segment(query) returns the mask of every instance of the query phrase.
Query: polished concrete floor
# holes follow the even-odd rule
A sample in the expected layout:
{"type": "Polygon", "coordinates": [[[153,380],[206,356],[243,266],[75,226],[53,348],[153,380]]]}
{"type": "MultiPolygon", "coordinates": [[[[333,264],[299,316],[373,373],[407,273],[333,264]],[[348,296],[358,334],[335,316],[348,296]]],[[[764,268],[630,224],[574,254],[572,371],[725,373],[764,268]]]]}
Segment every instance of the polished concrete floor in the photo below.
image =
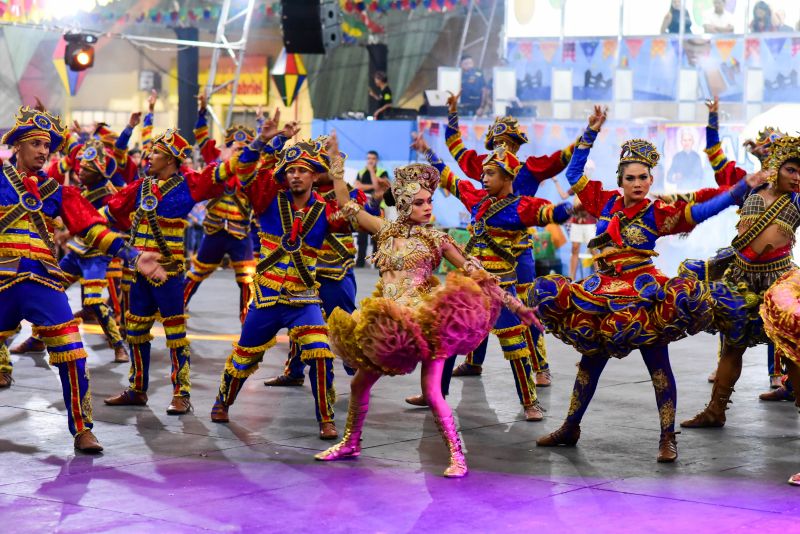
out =
{"type": "MultiPolygon", "coordinates": [[[[310,388],[264,388],[263,380],[280,372],[287,347],[285,337],[267,354],[265,363],[247,383],[232,411],[230,425],[212,424],[208,417],[224,360],[237,333],[236,290],[231,271],[220,271],[202,286],[191,306],[193,414],[177,417],[164,413],[170,398],[168,361],[161,336],[154,343],[149,407],[106,407],[101,399],[123,389],[129,366],[111,363],[112,354],[91,326],[85,338],[90,353],[96,434],[107,449],[101,456],[86,456],[74,453],[55,371],[48,366],[44,355],[14,357],[16,383],[0,393],[0,516],[3,532],[184,532],[213,531],[404,532],[428,530],[443,532],[531,531],[536,527],[555,528],[557,532],[672,532],[795,532],[800,524],[800,489],[785,483],[789,475],[800,470],[800,422],[793,405],[760,403],[756,395],[767,387],[765,349],[751,350],[724,429],[684,431],[679,437],[680,460],[674,465],[657,465],[658,421],[652,388],[638,353],[609,365],[583,425],[583,436],[576,449],[537,449],[533,440],[559,425],[567,409],[578,354],[549,336],[548,349],[553,368],[554,385],[539,392],[547,413],[543,423],[526,423],[516,399],[512,376],[493,340],[483,377],[454,379],[450,401],[456,412],[468,452],[470,475],[461,481],[442,478],[447,453],[428,411],[410,408],[401,399],[418,390],[418,375],[382,379],[375,387],[360,459],[335,463],[314,462],[312,455],[330,444],[318,440],[310,388]]],[[[710,388],[705,379],[715,362],[716,340],[702,335],[672,345],[671,352],[679,387],[678,420],[693,414],[706,403],[710,388]]],[[[337,362],[337,407],[342,432],[348,397],[348,381],[337,362]]],[[[370,293],[376,278],[374,270],[358,270],[361,296],[370,293]]]]}

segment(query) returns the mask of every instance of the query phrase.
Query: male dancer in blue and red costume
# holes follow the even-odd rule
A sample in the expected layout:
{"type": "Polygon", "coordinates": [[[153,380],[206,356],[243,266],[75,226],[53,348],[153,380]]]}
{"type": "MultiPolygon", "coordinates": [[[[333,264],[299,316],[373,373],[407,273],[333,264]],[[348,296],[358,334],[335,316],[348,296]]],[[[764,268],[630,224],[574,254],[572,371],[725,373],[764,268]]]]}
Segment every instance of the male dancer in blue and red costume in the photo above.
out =
{"type": "MultiPolygon", "coordinates": [[[[565,203],[555,206],[545,200],[531,196],[520,196],[513,193],[513,182],[520,179],[519,174],[530,174],[529,169],[521,164],[514,154],[501,145],[496,146],[494,152],[483,160],[481,176],[484,189],[477,189],[470,181],[458,179],[426,143],[423,136],[418,135],[412,147],[422,154],[441,174],[440,187],[447,189],[460,200],[471,213],[470,238],[464,253],[474,255],[485,269],[499,278],[501,286],[514,295],[517,282],[517,252],[520,243],[528,238],[527,227],[565,222],[571,215],[571,204],[565,203]]],[[[504,310],[492,331],[498,338],[505,357],[510,363],[518,395],[528,421],[540,421],[544,416],[537,399],[535,383],[532,376],[531,351],[526,335],[528,328],[513,314],[504,310]]],[[[411,405],[427,405],[424,395],[406,399],[411,405]]],[[[448,390],[450,372],[446,369],[443,375],[443,392],[448,390]]],[[[533,178],[525,175],[524,180],[533,178]]],[[[447,362],[452,365],[452,358],[447,362]]]]}
{"type": "Polygon", "coordinates": [[[300,142],[282,151],[276,168],[270,161],[256,169],[261,149],[271,153],[281,148],[286,139],[295,133],[296,125],[288,124],[281,135],[277,135],[277,121],[274,117],[266,122],[258,139],[250,146],[245,148],[239,158],[239,173],[244,189],[250,197],[255,213],[259,218],[261,231],[261,258],[258,264],[254,284],[255,298],[248,311],[239,340],[227,360],[216,400],[210,417],[215,422],[227,422],[229,408],[234,402],[246,379],[255,372],[265,352],[274,342],[274,337],[281,328],[288,328],[290,339],[299,345],[302,360],[310,366],[309,374],[321,439],[336,439],[337,433],[334,423],[333,356],[328,343],[327,327],[321,310],[316,275],[317,259],[327,233],[350,231],[348,222],[335,219],[333,206],[312,189],[315,176],[327,171],[319,143],[300,142]]]}
{"type": "MultiPolygon", "coordinates": [[[[236,282],[240,289],[239,310],[242,323],[251,298],[250,290],[255,264],[253,253],[253,245],[249,234],[252,209],[247,195],[243,192],[236,173],[228,180],[221,195],[210,200],[206,206],[206,214],[203,224],[204,234],[196,256],[192,260],[192,268],[187,274],[184,292],[184,305],[188,306],[189,302],[201,283],[206,279],[218,268],[227,253],[235,273],[236,282]]],[[[215,146],[215,141],[209,138],[209,132],[206,118],[207,113],[206,98],[202,94],[194,134],[202,156],[207,164],[219,162],[223,152],[215,146]]],[[[228,150],[228,157],[222,158],[228,160],[253,141],[256,132],[242,125],[235,125],[227,130],[225,136],[225,145],[228,150]]]]}
{"type": "MultiPolygon", "coordinates": [[[[736,161],[730,160],[724,154],[719,137],[719,103],[717,97],[712,101],[706,103],[709,108],[708,123],[706,129],[706,147],[705,151],[715,172],[715,179],[719,185],[733,185],[747,174],[746,170],[738,166],[736,161]]],[[[787,382],[785,386],[781,386],[782,368],[779,353],[777,356],[773,342],[768,342],[767,366],[770,379],[770,387],[775,390],[759,395],[760,399],[770,401],[793,400],[793,392],[791,384],[787,382]]],[[[748,140],[745,144],[749,153],[756,157],[764,167],[773,143],[786,134],[774,128],[768,127],[760,132],[757,140],[748,140]]],[[[716,369],[709,378],[709,382],[715,382],[716,369]]],[[[722,349],[722,342],[720,341],[720,354],[722,349]]]]}
{"type": "Polygon", "coordinates": [[[131,354],[131,365],[128,388],[119,395],[105,399],[105,403],[111,405],[145,405],[147,401],[151,344],[153,337],[150,332],[158,314],[166,332],[166,344],[171,352],[173,396],[166,413],[179,416],[190,410],[190,354],[189,341],[186,336],[186,317],[183,304],[184,270],[184,234],[188,214],[196,203],[220,195],[225,182],[232,174],[230,165],[209,165],[202,172],[180,171],[181,163],[192,155],[192,146],[174,130],[169,130],[152,141],[147,174],[115,194],[108,202],[103,212],[111,222],[124,229],[131,229],[131,243],[141,249],[160,252],[167,275],[166,281],[157,281],[136,273],[130,288],[126,317],[127,337],[131,354]]]}
{"type": "MultiPolygon", "coordinates": [[[[57,253],[53,238],[54,219],[60,216],[70,233],[83,239],[85,243],[106,253],[122,257],[140,271],[159,280],[166,274],[158,264],[159,254],[139,251],[125,243],[123,236],[110,231],[104,224],[104,220],[76,188],[61,185],[42,171],[50,153],[58,151],[65,141],[66,133],[59,119],[46,112],[23,107],[19,111],[13,128],[4,135],[1,143],[13,146],[14,154],[10,162],[5,162],[0,180],[0,300],[0,345],[12,334],[23,319],[32,322],[34,332],[47,346],[50,363],[58,369],[67,413],[68,426],[74,437],[75,448],[87,452],[98,452],[103,449],[91,431],[93,425],[88,370],[86,366],[87,355],[82,343],[77,321],[73,318],[63,286],[65,278],[57,262],[57,253]]],[[[10,361],[0,361],[0,386],[9,386],[10,361]]]]}
{"type": "MultiPolygon", "coordinates": [[[[109,344],[115,354],[115,362],[128,362],[128,357],[123,340],[111,310],[107,305],[103,296],[104,289],[108,287],[107,272],[112,257],[88,246],[81,238],[76,236],[67,243],[68,252],[58,264],[65,276],[65,289],[78,280],[81,285],[81,299],[83,309],[88,310],[99,322],[109,344]]],[[[113,155],[106,150],[102,142],[96,139],[89,139],[82,147],[77,158],[80,163],[78,178],[83,188],[81,194],[98,210],[103,208],[111,196],[117,191],[110,178],[118,171],[113,155]]],[[[45,347],[43,341],[32,336],[14,349],[13,352],[43,351],[45,347]]]]}
{"type": "MultiPolygon", "coordinates": [[[[574,143],[565,148],[547,156],[529,156],[525,162],[527,171],[525,180],[514,180],[514,193],[535,197],[538,188],[538,184],[562,172],[569,162],[574,147],[574,143]]],[[[458,121],[457,109],[458,95],[451,95],[448,101],[449,109],[448,124],[445,130],[445,135],[448,148],[462,170],[470,178],[480,182],[483,170],[483,163],[489,154],[478,154],[473,150],[467,150],[463,144],[458,121]]],[[[527,136],[522,132],[516,119],[508,116],[497,118],[486,134],[485,147],[491,151],[502,143],[510,153],[516,155],[520,147],[528,142],[527,136]]],[[[514,249],[517,259],[517,282],[516,289],[520,299],[525,302],[535,277],[535,266],[529,237],[525,237],[514,249]]],[[[531,327],[525,332],[526,341],[533,356],[532,361],[537,386],[546,387],[550,386],[551,378],[543,336],[535,327],[531,327]]],[[[481,374],[488,342],[488,338],[474,351],[467,355],[466,361],[454,369],[453,376],[472,376],[481,374]]]]}
{"type": "MultiPolygon", "coordinates": [[[[316,272],[322,308],[326,318],[338,307],[349,313],[355,312],[357,288],[354,267],[357,252],[352,232],[339,233],[329,232],[326,236],[317,259],[316,272]]],[[[302,386],[304,381],[304,365],[298,345],[292,341],[283,374],[264,381],[265,386],[302,386]]],[[[328,202],[333,204],[335,210],[338,210],[332,181],[327,172],[319,174],[313,187],[328,202]]],[[[368,212],[374,215],[380,215],[380,208],[371,203],[367,203],[366,195],[360,190],[350,188],[351,198],[365,207],[368,212]]],[[[319,144],[325,166],[329,167],[329,157],[325,148],[328,136],[322,136],[314,141],[319,144]]],[[[352,376],[355,371],[345,365],[347,374],[352,376]]]]}

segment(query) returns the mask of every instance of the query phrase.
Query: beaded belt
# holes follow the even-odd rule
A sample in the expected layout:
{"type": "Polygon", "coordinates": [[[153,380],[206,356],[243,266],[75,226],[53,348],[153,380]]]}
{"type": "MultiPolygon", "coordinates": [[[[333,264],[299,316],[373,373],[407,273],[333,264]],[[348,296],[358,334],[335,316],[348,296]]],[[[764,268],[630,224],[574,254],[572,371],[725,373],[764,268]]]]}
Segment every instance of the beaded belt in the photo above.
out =
{"type": "Polygon", "coordinates": [[[753,263],[745,261],[738,254],[734,260],[736,266],[745,272],[766,273],[784,270],[790,268],[792,265],[792,256],[788,255],[782,258],[770,262],[762,263],[753,263]]]}

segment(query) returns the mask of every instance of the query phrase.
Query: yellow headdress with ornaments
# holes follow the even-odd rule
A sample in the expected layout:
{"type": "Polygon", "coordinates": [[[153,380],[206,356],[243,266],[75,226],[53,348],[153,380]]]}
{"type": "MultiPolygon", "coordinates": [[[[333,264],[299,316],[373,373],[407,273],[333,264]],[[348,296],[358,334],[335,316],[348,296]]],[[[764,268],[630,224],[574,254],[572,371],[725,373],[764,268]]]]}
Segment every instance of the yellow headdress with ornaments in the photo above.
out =
{"type": "Polygon", "coordinates": [[[424,189],[433,194],[438,186],[440,178],[439,171],[431,165],[419,163],[413,163],[408,165],[396,168],[394,172],[395,178],[391,186],[392,193],[395,200],[398,213],[398,218],[401,222],[410,216],[414,197],[420,190],[424,189]]]}
{"type": "Polygon", "coordinates": [[[525,133],[523,133],[518,122],[514,117],[507,116],[497,117],[492,125],[487,132],[485,138],[485,146],[487,150],[493,150],[499,138],[506,137],[510,140],[520,145],[527,143],[528,139],[525,133]]]}
{"type": "Polygon", "coordinates": [[[776,140],[772,145],[769,157],[766,163],[766,168],[775,172],[770,174],[768,181],[774,183],[777,179],[777,174],[781,167],[789,160],[796,160],[800,161],[800,137],[789,136],[785,136],[776,140]]]}

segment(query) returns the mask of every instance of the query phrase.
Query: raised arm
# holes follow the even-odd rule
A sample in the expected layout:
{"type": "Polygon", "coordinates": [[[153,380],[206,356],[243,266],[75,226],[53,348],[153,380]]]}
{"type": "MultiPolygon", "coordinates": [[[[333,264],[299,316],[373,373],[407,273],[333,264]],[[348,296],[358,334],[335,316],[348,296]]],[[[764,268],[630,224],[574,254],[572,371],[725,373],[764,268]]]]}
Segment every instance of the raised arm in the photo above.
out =
{"type": "Polygon", "coordinates": [[[568,220],[572,213],[572,204],[569,202],[565,202],[555,205],[548,201],[537,197],[524,196],[520,198],[517,210],[521,221],[525,226],[530,227],[536,226],[543,227],[553,223],[562,224],[568,220]]]}
{"type": "Polygon", "coordinates": [[[369,213],[364,209],[362,204],[351,198],[350,192],[344,179],[344,162],[340,153],[336,133],[332,132],[328,139],[327,149],[331,159],[329,174],[332,180],[337,202],[340,208],[340,212],[354,224],[367,233],[374,234],[378,232],[384,224],[384,219],[369,213]]]}
{"type": "Polygon", "coordinates": [[[481,189],[477,189],[473,184],[466,180],[459,179],[452,171],[430,147],[424,138],[423,134],[414,134],[412,148],[424,156],[430,164],[438,170],[440,174],[440,181],[439,186],[453,194],[470,210],[486,196],[486,192],[481,189]]]}
{"type": "Polygon", "coordinates": [[[690,232],[694,227],[731,206],[741,204],[742,200],[752,189],[746,180],[742,180],[730,189],[721,188],[719,193],[709,199],[702,202],[688,202],[681,200],[671,204],[667,204],[660,200],[656,200],[654,204],[656,226],[660,235],[670,235],[690,232]]]}
{"type": "Polygon", "coordinates": [[[461,169],[468,177],[479,181],[482,173],[482,163],[486,156],[477,154],[476,150],[468,149],[464,146],[459,125],[457,105],[460,94],[455,95],[451,93],[448,99],[448,121],[445,130],[445,137],[447,146],[449,151],[461,169]]]}
{"type": "Polygon", "coordinates": [[[728,160],[722,149],[719,137],[719,114],[718,116],[719,104],[718,97],[715,96],[713,100],[705,103],[709,109],[708,122],[706,129],[706,147],[705,152],[714,171],[715,180],[719,186],[731,186],[737,182],[746,175],[746,171],[736,166],[736,162],[728,160]]]}
{"type": "Polygon", "coordinates": [[[198,115],[195,126],[193,131],[197,145],[206,164],[210,164],[219,160],[221,152],[216,146],[216,141],[210,138],[207,117],[207,97],[203,92],[198,98],[198,115]]]}
{"type": "Polygon", "coordinates": [[[157,91],[154,88],[148,98],[148,112],[144,117],[142,131],[142,153],[143,157],[149,154],[151,147],[152,149],[153,133],[153,120],[155,105],[157,101],[158,95],[157,91]]]}

